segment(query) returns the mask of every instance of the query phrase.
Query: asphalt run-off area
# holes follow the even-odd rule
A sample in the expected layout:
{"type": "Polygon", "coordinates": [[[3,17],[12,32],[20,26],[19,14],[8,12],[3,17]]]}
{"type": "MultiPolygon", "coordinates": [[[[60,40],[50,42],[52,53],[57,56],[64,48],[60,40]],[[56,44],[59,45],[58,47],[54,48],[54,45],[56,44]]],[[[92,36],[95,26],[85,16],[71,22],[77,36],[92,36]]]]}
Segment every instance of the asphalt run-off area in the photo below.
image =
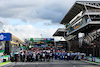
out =
{"type": "Polygon", "coordinates": [[[74,60],[76,61],[71,60],[67,61],[61,60],[55,60],[52,62],[13,62],[9,64],[2,66],[0,67],[100,67],[99,65],[96,65],[88,63],[82,61],[74,60]]]}

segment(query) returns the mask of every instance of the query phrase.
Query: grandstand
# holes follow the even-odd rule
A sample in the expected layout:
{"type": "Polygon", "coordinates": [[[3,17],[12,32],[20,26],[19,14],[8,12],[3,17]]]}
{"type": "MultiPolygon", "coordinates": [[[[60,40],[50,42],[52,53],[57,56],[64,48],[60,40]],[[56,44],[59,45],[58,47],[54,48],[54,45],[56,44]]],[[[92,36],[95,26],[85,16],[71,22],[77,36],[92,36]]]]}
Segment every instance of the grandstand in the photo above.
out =
{"type": "MultiPolygon", "coordinates": [[[[64,37],[69,44],[70,46],[70,51],[73,47],[73,45],[75,45],[75,42],[77,47],[77,45],[80,46],[76,48],[77,50],[75,51],[79,51],[80,50],[81,52],[85,52],[87,55],[92,54],[92,56],[100,56],[100,49],[98,51],[98,48],[100,48],[100,43],[99,44],[100,38],[100,1],[76,1],[75,3],[68,12],[65,16],[60,23],[61,24],[65,25],[66,29],[65,27],[66,31],[64,31],[66,35],[63,34],[62,36],[64,36],[64,37]],[[78,34],[80,33],[84,33],[85,36],[81,38],[79,38],[78,39],[78,34]],[[82,39],[82,42],[83,43],[79,43],[79,41],[81,41],[80,39],[82,39]]],[[[58,34],[60,33],[55,32],[55,34],[54,32],[55,36],[59,36],[58,34]]]]}
{"type": "MultiPolygon", "coordinates": [[[[25,41],[23,41],[14,35],[12,33],[10,44],[11,42],[11,51],[16,51],[17,47],[18,49],[19,43],[20,45],[25,43],[23,42],[25,41]]],[[[6,41],[0,41],[0,56],[4,54],[3,53],[5,50],[5,45],[6,41]]]]}

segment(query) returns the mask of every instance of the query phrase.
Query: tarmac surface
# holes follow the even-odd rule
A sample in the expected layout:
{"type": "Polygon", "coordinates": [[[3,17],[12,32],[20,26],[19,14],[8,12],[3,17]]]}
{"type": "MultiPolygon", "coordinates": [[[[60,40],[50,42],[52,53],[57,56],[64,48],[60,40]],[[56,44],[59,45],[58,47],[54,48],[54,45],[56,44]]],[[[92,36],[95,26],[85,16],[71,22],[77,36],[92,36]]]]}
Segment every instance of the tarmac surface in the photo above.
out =
{"type": "Polygon", "coordinates": [[[81,61],[71,60],[67,61],[61,60],[55,60],[52,62],[16,62],[18,63],[13,62],[9,64],[2,66],[3,67],[100,67],[99,65],[96,65],[88,63],[81,61]]]}

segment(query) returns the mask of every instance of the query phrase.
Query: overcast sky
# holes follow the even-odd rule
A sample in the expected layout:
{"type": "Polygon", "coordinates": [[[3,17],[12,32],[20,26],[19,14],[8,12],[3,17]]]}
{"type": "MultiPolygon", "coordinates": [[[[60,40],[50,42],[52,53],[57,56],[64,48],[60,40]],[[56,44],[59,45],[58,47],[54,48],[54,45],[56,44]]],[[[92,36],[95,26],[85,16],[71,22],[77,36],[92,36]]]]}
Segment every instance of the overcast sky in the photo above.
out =
{"type": "MultiPolygon", "coordinates": [[[[75,2],[77,0],[0,0],[0,21],[4,24],[3,29],[5,29],[5,31],[8,31],[12,33],[21,39],[28,38],[34,38],[39,37],[37,38],[41,37],[41,35],[40,35],[41,33],[43,38],[51,38],[55,31],[59,28],[65,27],[64,26],[60,24],[60,22],[68,11],[72,6],[75,2]]],[[[60,38],[56,38],[56,40],[60,40],[60,38]]]]}

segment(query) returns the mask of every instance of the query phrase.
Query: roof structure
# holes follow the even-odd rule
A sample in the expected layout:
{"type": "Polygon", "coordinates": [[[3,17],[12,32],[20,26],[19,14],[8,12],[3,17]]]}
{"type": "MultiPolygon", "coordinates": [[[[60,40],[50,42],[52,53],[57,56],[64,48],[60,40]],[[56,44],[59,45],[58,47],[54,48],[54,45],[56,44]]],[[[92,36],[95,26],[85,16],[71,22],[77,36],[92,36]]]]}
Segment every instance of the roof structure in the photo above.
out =
{"type": "Polygon", "coordinates": [[[70,35],[64,38],[67,40],[67,41],[72,39],[76,37],[76,35],[70,35]]]}
{"type": "Polygon", "coordinates": [[[52,35],[55,36],[66,36],[66,32],[67,32],[65,28],[60,28],[52,35]]]}
{"type": "Polygon", "coordinates": [[[88,7],[86,8],[92,8],[90,7],[95,8],[99,8],[100,10],[100,1],[76,1],[75,3],[65,16],[60,23],[60,24],[64,24],[64,25],[68,23],[79,13],[83,10],[85,9],[84,5],[88,7]]]}
{"type": "Polygon", "coordinates": [[[73,35],[71,34],[75,35],[80,32],[84,33],[89,32],[90,32],[94,29],[96,29],[100,28],[100,22],[94,22],[90,21],[92,22],[87,23],[82,26],[81,26],[73,31],[72,31],[67,35],[73,35]]]}
{"type": "Polygon", "coordinates": [[[15,40],[13,41],[18,41],[20,43],[24,43],[24,41],[23,41],[17,37],[12,34],[12,41],[15,40]]]}

